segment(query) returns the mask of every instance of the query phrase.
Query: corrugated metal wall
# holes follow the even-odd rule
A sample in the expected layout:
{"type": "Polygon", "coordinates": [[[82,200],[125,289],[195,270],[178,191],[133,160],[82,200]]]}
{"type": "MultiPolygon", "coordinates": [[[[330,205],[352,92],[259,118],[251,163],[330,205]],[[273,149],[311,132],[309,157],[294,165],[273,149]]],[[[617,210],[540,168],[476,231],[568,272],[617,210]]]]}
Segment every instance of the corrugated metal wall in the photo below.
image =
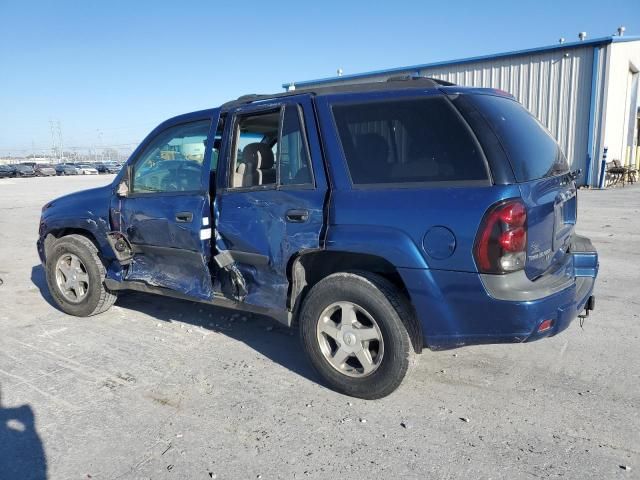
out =
{"type": "Polygon", "coordinates": [[[560,51],[544,52],[530,56],[521,56],[433,69],[421,70],[420,74],[449,81],[460,85],[496,88],[510,92],[549,129],[563,148],[573,168],[580,168],[584,170],[586,166],[593,55],[593,46],[560,51]]]}
{"type": "MultiPolygon", "coordinates": [[[[574,169],[586,167],[593,53],[593,45],[530,55],[488,59],[476,62],[427,68],[418,71],[419,74],[448,81],[459,85],[496,88],[511,93],[548,128],[560,143],[574,169]]],[[[387,79],[390,75],[381,74],[366,78],[350,79],[348,83],[360,83],[387,79]]],[[[344,81],[336,81],[325,85],[340,84],[344,81]]],[[[406,74],[414,74],[416,70],[407,70],[406,74]]],[[[403,73],[395,71],[392,75],[397,76],[403,73]]]]}

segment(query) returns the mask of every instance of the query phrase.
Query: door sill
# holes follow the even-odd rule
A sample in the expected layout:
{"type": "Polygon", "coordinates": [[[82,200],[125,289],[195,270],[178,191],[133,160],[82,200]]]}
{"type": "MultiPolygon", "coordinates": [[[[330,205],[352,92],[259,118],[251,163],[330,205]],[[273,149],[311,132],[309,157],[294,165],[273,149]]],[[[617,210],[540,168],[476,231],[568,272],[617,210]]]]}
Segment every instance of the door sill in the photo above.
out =
{"type": "Polygon", "coordinates": [[[184,300],[202,303],[216,306],[268,316],[287,326],[291,326],[292,322],[292,316],[291,312],[284,310],[267,308],[234,301],[218,293],[214,293],[213,297],[209,299],[199,299],[167,288],[150,285],[140,281],[118,281],[107,278],[103,281],[107,288],[114,291],[129,290],[159,295],[184,300]]]}

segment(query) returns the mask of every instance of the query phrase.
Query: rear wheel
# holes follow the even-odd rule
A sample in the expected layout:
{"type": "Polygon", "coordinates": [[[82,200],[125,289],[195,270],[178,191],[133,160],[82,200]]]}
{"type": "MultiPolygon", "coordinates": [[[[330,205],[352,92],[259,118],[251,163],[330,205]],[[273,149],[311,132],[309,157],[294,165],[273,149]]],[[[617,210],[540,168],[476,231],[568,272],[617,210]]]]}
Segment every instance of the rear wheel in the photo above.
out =
{"type": "Polygon", "coordinates": [[[312,288],[303,304],[300,317],[300,332],[303,346],[313,366],[327,383],[336,390],[345,394],[366,399],[381,398],[391,393],[399,386],[406,374],[413,353],[409,336],[401,318],[413,315],[407,301],[395,286],[382,277],[366,272],[333,274],[320,281],[312,288]]]}
{"type": "Polygon", "coordinates": [[[112,306],[118,296],[106,288],[103,283],[106,273],[104,266],[98,255],[98,251],[94,244],[86,237],[74,234],[62,237],[54,242],[52,246],[47,250],[46,267],[46,274],[49,290],[57,305],[66,313],[76,316],[91,316],[105,311],[112,306]]]}

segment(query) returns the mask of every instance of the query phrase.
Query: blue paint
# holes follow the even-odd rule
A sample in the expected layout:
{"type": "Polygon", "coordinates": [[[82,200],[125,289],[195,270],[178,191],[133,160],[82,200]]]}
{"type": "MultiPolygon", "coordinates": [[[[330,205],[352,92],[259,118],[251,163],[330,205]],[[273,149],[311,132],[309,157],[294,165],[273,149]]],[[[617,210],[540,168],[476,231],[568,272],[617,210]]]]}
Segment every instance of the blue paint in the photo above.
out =
{"type": "MultiPolygon", "coordinates": [[[[186,122],[207,119],[212,122],[205,153],[200,192],[136,195],[122,199],[115,194],[118,186],[127,176],[123,170],[109,186],[68,195],[49,203],[43,211],[37,250],[45,263],[45,239],[66,229],[82,232],[94,239],[105,262],[108,278],[117,282],[131,280],[162,287],[194,299],[217,303],[225,293],[220,282],[220,273],[211,261],[213,248],[241,252],[237,265],[248,285],[248,294],[240,308],[259,308],[281,319],[290,314],[291,266],[300,255],[324,251],[366,254],[392,264],[401,280],[420,320],[425,343],[432,348],[448,348],[469,344],[531,341],[560,332],[580,313],[591,294],[599,263],[596,252],[566,252],[575,229],[575,186],[559,176],[523,183],[468,185],[409,185],[353,187],[331,113],[331,103],[387,99],[420,95],[442,95],[446,89],[429,89],[314,95],[308,93],[186,114],[163,123],[150,134],[127,162],[132,166],[146,146],[164,129],[186,122]],[[233,147],[234,116],[281,107],[288,104],[301,105],[315,183],[305,188],[272,185],[264,188],[228,189],[229,161],[233,147]],[[528,260],[525,272],[532,279],[541,275],[560,281],[567,275],[574,280],[562,291],[534,301],[498,301],[486,292],[474,260],[474,243],[485,212],[499,201],[518,198],[527,206],[528,260]],[[120,265],[105,238],[110,230],[122,230],[140,250],[131,265],[120,265]],[[209,173],[215,129],[220,115],[225,117],[225,128],[216,172],[209,173]],[[205,215],[215,219],[215,244],[199,237],[205,215]],[[288,222],[286,213],[293,208],[307,211],[309,217],[303,222],[288,222]],[[534,332],[544,319],[554,319],[554,328],[540,336],[534,332]],[[174,222],[177,212],[194,212],[193,221],[182,224],[174,222]],[[541,251],[548,253],[534,258],[541,251]]],[[[474,95],[480,90],[454,87],[459,95],[474,95]]]]}
{"type": "Polygon", "coordinates": [[[596,134],[595,129],[596,104],[598,96],[598,88],[600,47],[594,45],[593,53],[591,87],[588,129],[587,157],[586,160],[586,184],[592,186],[593,186],[593,175],[592,171],[593,167],[593,158],[597,155],[594,151],[594,138],[596,134]]]}
{"type": "Polygon", "coordinates": [[[311,188],[299,188],[273,185],[246,189],[229,189],[228,162],[221,162],[217,178],[217,192],[214,213],[218,235],[217,243],[219,250],[228,249],[268,258],[267,264],[245,262],[239,261],[238,266],[247,281],[249,291],[245,301],[249,305],[286,311],[289,285],[288,268],[293,257],[305,252],[318,249],[322,242],[321,237],[324,227],[324,205],[328,187],[324,171],[321,151],[314,117],[311,97],[306,95],[284,100],[276,105],[269,101],[250,106],[241,106],[229,111],[224,140],[220,158],[230,158],[234,120],[236,115],[255,114],[288,104],[302,104],[305,119],[308,143],[315,183],[311,188]],[[289,210],[307,211],[308,219],[302,222],[291,222],[286,218],[289,210]]]}
{"type": "Polygon", "coordinates": [[[595,278],[591,277],[587,278],[584,288],[579,290],[575,285],[556,294],[536,301],[520,302],[498,301],[488,296],[477,273],[434,270],[412,269],[398,269],[406,285],[410,285],[409,293],[422,327],[425,344],[432,349],[444,349],[476,344],[507,343],[517,343],[535,340],[556,334],[567,328],[583,309],[593,289],[595,278]],[[537,327],[544,319],[554,319],[554,328],[543,335],[536,334],[537,327]]]}
{"type": "Polygon", "coordinates": [[[566,253],[566,247],[574,232],[577,213],[577,192],[574,184],[564,185],[561,177],[552,177],[520,184],[521,197],[527,207],[527,216],[528,258],[525,271],[529,278],[534,279],[545,273],[554,265],[558,264],[566,253]],[[567,200],[562,199],[569,196],[567,200]],[[557,221],[562,220],[561,224],[557,221]]]}
{"type": "Polygon", "coordinates": [[[423,239],[423,247],[428,256],[437,260],[443,260],[450,257],[454,253],[456,246],[456,241],[455,236],[451,230],[446,227],[440,226],[434,226],[428,230],[423,239]]]}
{"type": "Polygon", "coordinates": [[[607,147],[604,147],[603,152],[603,156],[601,162],[599,179],[598,186],[602,190],[605,186],[606,172],[606,168],[608,149],[607,147]]]}

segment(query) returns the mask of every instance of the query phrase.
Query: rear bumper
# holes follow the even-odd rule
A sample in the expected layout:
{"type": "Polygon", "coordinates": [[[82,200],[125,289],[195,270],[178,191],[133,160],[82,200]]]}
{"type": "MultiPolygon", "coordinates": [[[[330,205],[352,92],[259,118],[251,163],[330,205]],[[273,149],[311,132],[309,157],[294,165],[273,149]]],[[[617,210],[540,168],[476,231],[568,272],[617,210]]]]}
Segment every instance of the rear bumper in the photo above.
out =
{"type": "Polygon", "coordinates": [[[534,281],[524,280],[518,276],[503,275],[501,282],[487,282],[483,275],[475,273],[412,269],[401,269],[401,274],[408,289],[422,327],[424,343],[431,349],[443,349],[478,344],[526,342],[554,335],[566,329],[577,316],[582,313],[593,292],[598,269],[598,258],[597,253],[587,238],[577,236],[573,239],[571,252],[566,257],[565,263],[552,272],[534,281]],[[551,327],[539,333],[540,324],[547,320],[552,321],[551,327]]]}

